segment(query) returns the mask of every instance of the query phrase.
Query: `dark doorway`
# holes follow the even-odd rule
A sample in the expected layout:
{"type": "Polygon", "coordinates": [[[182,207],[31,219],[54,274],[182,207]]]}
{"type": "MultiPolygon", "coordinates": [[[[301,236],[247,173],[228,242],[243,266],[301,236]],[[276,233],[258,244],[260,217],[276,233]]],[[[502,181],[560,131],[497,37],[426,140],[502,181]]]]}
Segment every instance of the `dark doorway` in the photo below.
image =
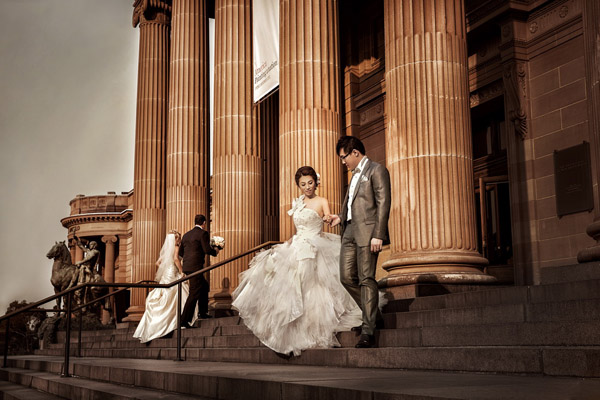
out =
{"type": "Polygon", "coordinates": [[[499,96],[471,109],[474,181],[475,187],[478,236],[478,247],[482,253],[489,261],[488,273],[497,277],[500,282],[507,283],[513,282],[513,254],[507,156],[505,116],[503,96],[499,96]]]}

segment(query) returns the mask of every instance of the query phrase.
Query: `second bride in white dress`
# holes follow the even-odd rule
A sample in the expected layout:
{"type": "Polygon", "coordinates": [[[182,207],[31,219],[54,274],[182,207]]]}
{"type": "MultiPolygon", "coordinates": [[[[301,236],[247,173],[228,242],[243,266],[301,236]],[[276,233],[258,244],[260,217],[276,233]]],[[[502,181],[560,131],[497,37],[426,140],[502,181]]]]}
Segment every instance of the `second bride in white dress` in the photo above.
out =
{"type": "MultiPolygon", "coordinates": [[[[167,288],[156,288],[151,291],[146,298],[145,311],[133,336],[134,338],[138,338],[142,343],[161,337],[175,330],[177,326],[177,306],[178,290],[177,285],[167,288]]],[[[156,274],[155,281],[161,284],[165,284],[170,283],[183,277],[181,262],[178,257],[178,252],[181,236],[179,232],[172,231],[167,234],[157,262],[158,268],[156,274]]],[[[182,284],[182,308],[186,301],[189,293],[189,285],[187,281],[182,284]]]]}
{"type": "Polygon", "coordinates": [[[250,262],[249,268],[240,275],[240,283],[233,294],[233,307],[237,309],[245,324],[266,346],[279,353],[299,355],[303,349],[339,347],[336,332],[349,330],[362,323],[362,312],[356,303],[341,284],[339,278],[340,236],[323,232],[323,216],[330,213],[327,200],[315,195],[318,177],[312,167],[301,167],[296,174],[296,183],[303,193],[294,203],[288,214],[292,216],[297,233],[287,242],[260,253],[250,262]]]}

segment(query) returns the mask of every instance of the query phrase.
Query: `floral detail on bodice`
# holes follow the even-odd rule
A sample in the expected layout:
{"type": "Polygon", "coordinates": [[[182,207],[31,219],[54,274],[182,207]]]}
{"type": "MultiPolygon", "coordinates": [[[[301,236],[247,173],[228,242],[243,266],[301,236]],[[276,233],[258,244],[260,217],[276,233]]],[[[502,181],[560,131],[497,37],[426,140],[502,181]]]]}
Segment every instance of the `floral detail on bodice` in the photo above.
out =
{"type": "Polygon", "coordinates": [[[299,246],[299,250],[297,258],[298,260],[310,258],[314,258],[316,254],[316,251],[310,240],[322,235],[323,222],[317,211],[306,207],[303,194],[297,199],[293,200],[292,207],[287,213],[293,217],[294,224],[296,228],[296,234],[292,237],[293,244],[299,246]]]}

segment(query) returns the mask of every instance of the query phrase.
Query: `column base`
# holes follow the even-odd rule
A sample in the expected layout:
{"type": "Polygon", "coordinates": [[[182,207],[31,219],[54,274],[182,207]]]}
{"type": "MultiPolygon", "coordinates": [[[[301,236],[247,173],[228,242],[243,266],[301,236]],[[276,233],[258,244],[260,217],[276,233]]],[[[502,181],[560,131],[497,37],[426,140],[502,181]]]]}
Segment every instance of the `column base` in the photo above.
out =
{"type": "Polygon", "coordinates": [[[140,306],[132,306],[126,310],[128,316],[122,319],[124,320],[121,321],[130,322],[139,322],[141,319],[145,310],[145,308],[140,306]]]}
{"type": "Polygon", "coordinates": [[[594,245],[578,252],[577,258],[578,262],[582,263],[600,260],[600,219],[597,219],[588,226],[586,230],[586,233],[598,242],[594,245]]]}
{"type": "MultiPolygon", "coordinates": [[[[380,286],[380,290],[383,290],[386,294],[387,301],[408,300],[424,297],[435,296],[457,293],[463,293],[484,290],[490,287],[487,285],[482,285],[470,284],[472,285],[456,284],[428,283],[420,283],[416,284],[400,285],[384,288],[380,286]]],[[[409,309],[408,308],[401,309],[405,311],[409,309]]]]}
{"type": "Polygon", "coordinates": [[[496,278],[483,272],[483,268],[488,264],[488,260],[475,252],[462,253],[452,252],[423,252],[417,253],[411,252],[410,255],[393,256],[381,266],[391,274],[378,281],[381,288],[422,283],[463,284],[488,284],[497,282],[496,278]]]}
{"type": "Polygon", "coordinates": [[[379,282],[379,287],[383,288],[421,283],[461,284],[489,284],[496,283],[497,279],[495,277],[482,273],[469,273],[465,272],[447,273],[441,272],[437,273],[433,272],[423,272],[421,273],[395,274],[382,278],[379,282]]]}
{"type": "Polygon", "coordinates": [[[233,310],[231,306],[232,301],[232,297],[229,293],[217,292],[218,293],[211,294],[209,307],[212,314],[217,318],[234,316],[238,315],[237,311],[233,310]]]}

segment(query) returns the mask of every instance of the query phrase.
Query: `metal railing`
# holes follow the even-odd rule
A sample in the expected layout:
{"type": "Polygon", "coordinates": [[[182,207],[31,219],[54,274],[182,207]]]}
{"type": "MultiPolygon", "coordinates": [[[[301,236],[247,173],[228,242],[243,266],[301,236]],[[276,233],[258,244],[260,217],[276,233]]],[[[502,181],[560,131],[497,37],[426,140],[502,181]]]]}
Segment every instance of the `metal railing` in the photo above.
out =
{"type": "Polygon", "coordinates": [[[66,312],[64,363],[62,376],[70,377],[69,368],[72,314],[79,311],[78,355],[81,358],[81,347],[82,315],[85,308],[100,301],[132,288],[169,288],[178,285],[177,324],[177,355],[176,360],[182,361],[181,354],[181,299],[182,289],[181,284],[194,277],[222,266],[267,247],[282,243],[277,241],[269,241],[244,252],[185,276],[180,279],[167,284],[159,284],[152,281],[142,281],[135,283],[84,283],[43,299],[27,306],[0,317],[0,323],[6,320],[3,368],[7,368],[10,327],[10,319],[25,312],[66,312]],[[86,303],[72,307],[73,292],[90,287],[98,287],[121,288],[86,303]],[[40,309],[39,306],[62,297],[64,297],[62,304],[66,305],[66,309],[40,309]]]}

